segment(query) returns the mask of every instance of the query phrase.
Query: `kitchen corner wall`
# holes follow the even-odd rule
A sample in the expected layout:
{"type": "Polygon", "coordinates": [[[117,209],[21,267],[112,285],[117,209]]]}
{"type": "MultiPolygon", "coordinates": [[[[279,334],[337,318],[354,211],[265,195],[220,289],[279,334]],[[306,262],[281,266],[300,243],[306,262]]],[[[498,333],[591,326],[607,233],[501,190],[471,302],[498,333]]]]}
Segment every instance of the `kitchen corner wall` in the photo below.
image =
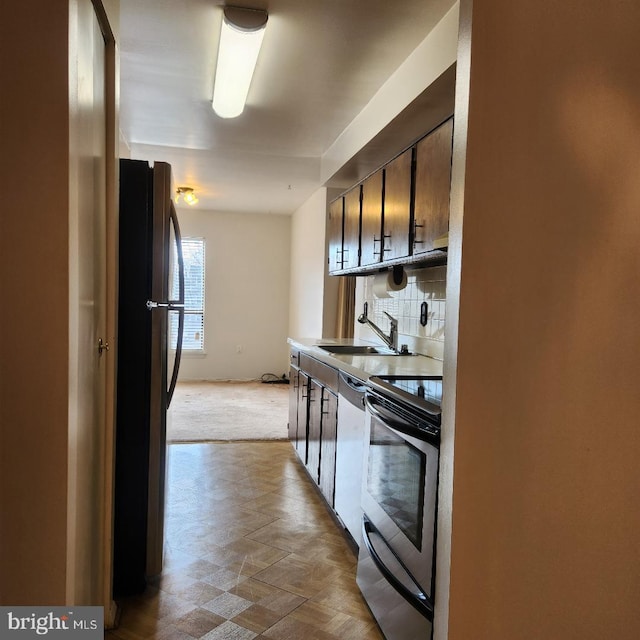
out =
{"type": "Polygon", "coordinates": [[[639,179],[640,95],[637,34],[640,4],[634,0],[611,3],[568,0],[556,3],[533,0],[478,2],[462,2],[456,102],[448,274],[449,301],[439,482],[438,555],[434,633],[435,640],[597,639],[636,640],[640,637],[640,574],[638,490],[640,486],[640,322],[640,183],[639,179]]]}
{"type": "Polygon", "coordinates": [[[289,336],[299,338],[311,338],[334,337],[337,306],[338,280],[327,273],[327,236],[326,232],[328,200],[336,195],[335,191],[323,187],[319,189],[291,215],[291,263],[290,286],[289,336]]]}
{"type": "Polygon", "coordinates": [[[355,338],[380,341],[370,328],[357,322],[357,317],[362,313],[364,302],[368,302],[368,317],[388,334],[389,320],[384,313],[385,311],[398,320],[399,344],[407,344],[410,351],[443,360],[445,321],[446,282],[446,266],[433,267],[407,270],[407,286],[399,291],[387,291],[388,297],[378,297],[374,291],[374,284],[379,276],[373,275],[357,279],[356,292],[356,311],[355,338]],[[420,322],[421,306],[424,301],[427,305],[427,324],[423,326],[420,322]]]}
{"type": "Polygon", "coordinates": [[[241,380],[256,379],[266,372],[280,376],[289,371],[287,336],[289,301],[290,247],[291,220],[290,216],[241,213],[228,213],[181,208],[178,212],[183,237],[201,237],[205,239],[205,355],[187,354],[182,358],[179,380],[241,380]]]}

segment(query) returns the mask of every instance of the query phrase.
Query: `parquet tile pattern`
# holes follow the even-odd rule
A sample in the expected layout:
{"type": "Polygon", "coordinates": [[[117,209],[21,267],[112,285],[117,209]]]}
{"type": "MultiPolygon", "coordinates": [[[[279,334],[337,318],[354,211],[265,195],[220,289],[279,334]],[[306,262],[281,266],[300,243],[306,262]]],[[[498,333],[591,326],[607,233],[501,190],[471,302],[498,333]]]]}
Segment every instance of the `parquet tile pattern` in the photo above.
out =
{"type": "Polygon", "coordinates": [[[258,638],[273,640],[384,640],[355,583],[356,556],[336,525],[288,443],[263,441],[170,445],[168,450],[169,468],[165,542],[165,570],[142,595],[122,601],[119,627],[105,634],[112,640],[251,640],[258,638]]]}

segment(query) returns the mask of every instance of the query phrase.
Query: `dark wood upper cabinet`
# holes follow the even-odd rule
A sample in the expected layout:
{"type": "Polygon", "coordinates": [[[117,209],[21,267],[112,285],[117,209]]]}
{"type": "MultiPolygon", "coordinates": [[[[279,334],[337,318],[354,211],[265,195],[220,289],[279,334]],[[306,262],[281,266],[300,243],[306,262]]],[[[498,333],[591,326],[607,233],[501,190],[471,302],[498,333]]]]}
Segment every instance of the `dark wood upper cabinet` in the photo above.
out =
{"type": "Polygon", "coordinates": [[[451,117],[413,145],[329,205],[329,272],[333,274],[362,274],[373,273],[381,267],[414,264],[441,264],[446,263],[450,206],[453,122],[451,117]]]}
{"type": "Polygon", "coordinates": [[[343,269],[359,267],[360,237],[361,192],[361,186],[358,185],[347,193],[344,197],[344,222],[343,245],[343,269]]]}
{"type": "Polygon", "coordinates": [[[383,260],[391,260],[408,256],[410,252],[410,219],[411,193],[412,149],[408,149],[385,166],[384,175],[383,254],[383,260]]]}
{"type": "Polygon", "coordinates": [[[448,233],[451,174],[453,119],[449,119],[416,144],[413,254],[419,254],[434,250],[434,241],[448,233]]]}
{"type": "Polygon", "coordinates": [[[361,255],[360,262],[361,266],[378,264],[382,259],[382,228],[383,184],[383,169],[376,172],[363,181],[362,186],[361,240],[361,255]]]}
{"type": "Polygon", "coordinates": [[[328,233],[329,237],[328,248],[328,253],[329,273],[333,273],[342,269],[343,253],[343,221],[344,199],[341,197],[330,203],[329,208],[328,233]]]}

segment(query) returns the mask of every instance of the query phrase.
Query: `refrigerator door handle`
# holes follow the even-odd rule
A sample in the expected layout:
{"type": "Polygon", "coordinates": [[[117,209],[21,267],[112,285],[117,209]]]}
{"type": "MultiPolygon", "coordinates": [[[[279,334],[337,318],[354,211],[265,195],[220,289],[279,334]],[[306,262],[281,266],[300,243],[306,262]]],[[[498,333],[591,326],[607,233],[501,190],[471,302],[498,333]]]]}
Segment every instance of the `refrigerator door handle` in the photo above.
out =
{"type": "Polygon", "coordinates": [[[168,308],[173,309],[178,311],[178,326],[175,357],[171,379],[167,393],[167,408],[169,407],[174,393],[177,381],[181,358],[183,344],[185,304],[185,277],[184,260],[182,246],[182,239],[176,211],[172,200],[170,202],[170,222],[173,226],[175,237],[177,251],[178,265],[178,275],[179,297],[178,301],[170,301],[168,308]]]}
{"type": "Polygon", "coordinates": [[[175,301],[159,302],[148,300],[146,303],[147,310],[151,310],[155,308],[165,308],[169,310],[177,310],[184,309],[184,303],[180,303],[175,301]]]}

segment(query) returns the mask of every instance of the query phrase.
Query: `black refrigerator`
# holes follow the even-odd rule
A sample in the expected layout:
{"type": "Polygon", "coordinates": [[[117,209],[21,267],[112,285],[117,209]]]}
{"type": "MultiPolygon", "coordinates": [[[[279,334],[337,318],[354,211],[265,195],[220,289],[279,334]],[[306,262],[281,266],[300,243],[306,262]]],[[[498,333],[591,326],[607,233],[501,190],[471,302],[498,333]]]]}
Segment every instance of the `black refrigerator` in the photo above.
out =
{"type": "Polygon", "coordinates": [[[178,220],[171,197],[171,166],[165,163],[121,159],[120,163],[117,385],[114,512],[113,596],[122,597],[143,592],[148,578],[161,572],[163,558],[167,412],[176,383],[180,359],[184,321],[184,269],[178,220]]]}

